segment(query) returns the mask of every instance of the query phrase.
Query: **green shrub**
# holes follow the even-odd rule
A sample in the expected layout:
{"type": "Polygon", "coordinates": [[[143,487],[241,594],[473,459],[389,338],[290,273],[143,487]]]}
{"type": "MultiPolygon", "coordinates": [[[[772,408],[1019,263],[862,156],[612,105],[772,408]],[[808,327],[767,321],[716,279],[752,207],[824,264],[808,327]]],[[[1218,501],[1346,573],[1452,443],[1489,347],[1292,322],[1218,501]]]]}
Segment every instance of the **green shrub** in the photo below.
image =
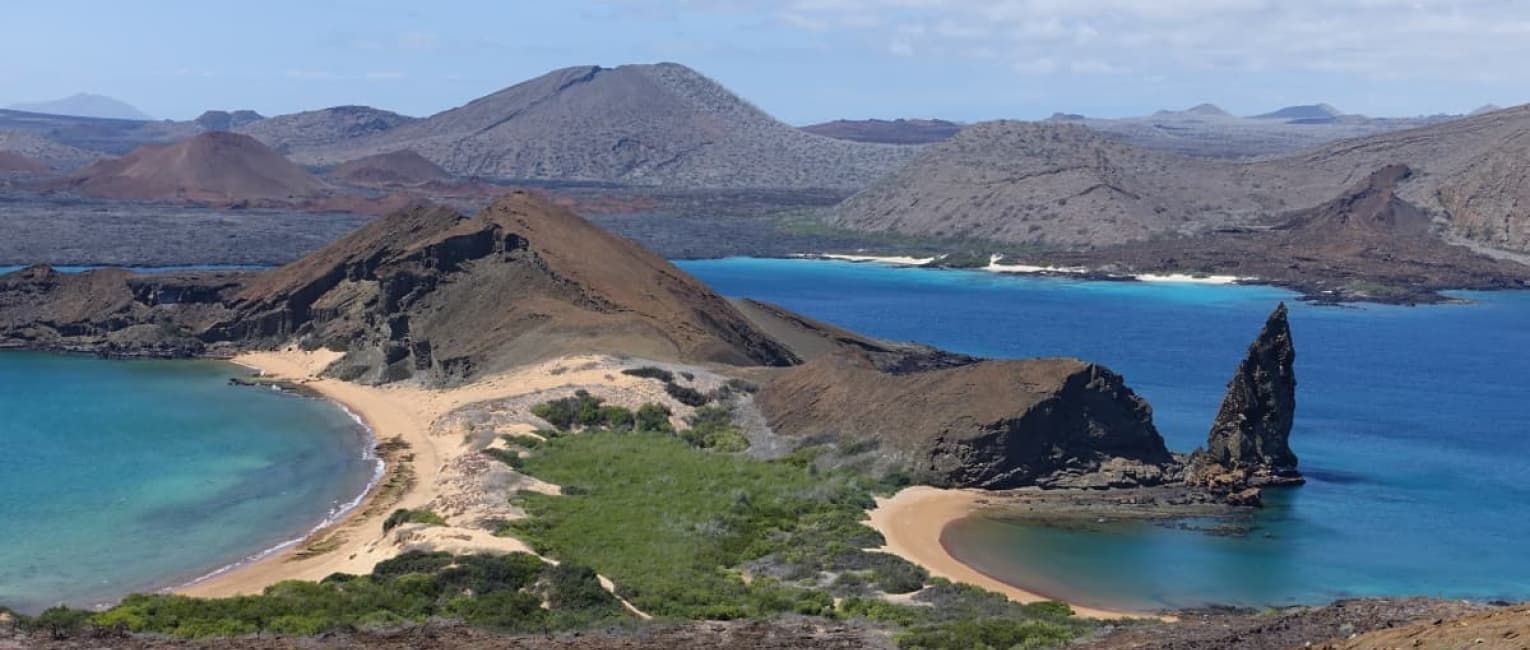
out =
{"type": "Polygon", "coordinates": [[[83,610],[72,609],[65,606],[56,606],[45,610],[34,618],[22,619],[23,627],[30,630],[47,632],[53,639],[63,639],[71,636],[80,630],[91,616],[90,612],[83,610]]]}
{"type": "Polygon", "coordinates": [[[685,419],[690,428],[680,432],[680,437],[692,446],[724,452],[738,452],[748,448],[748,440],[733,424],[733,414],[730,408],[718,406],[710,406],[697,409],[695,413],[685,419]]]}
{"type": "Polygon", "coordinates": [[[902,626],[909,626],[919,620],[922,613],[920,607],[894,604],[878,598],[865,598],[853,597],[842,600],[838,609],[839,616],[846,618],[862,618],[874,621],[892,623],[902,626]]]}
{"type": "Polygon", "coordinates": [[[635,416],[636,424],[636,430],[640,432],[663,433],[672,432],[673,428],[669,419],[672,413],[668,408],[661,404],[649,403],[640,407],[635,416]]]}
{"type": "Polygon", "coordinates": [[[407,523],[415,523],[433,526],[443,526],[448,523],[437,514],[427,509],[396,509],[383,523],[383,530],[386,532],[400,525],[407,523]]]}
{"type": "Polygon", "coordinates": [[[614,431],[631,431],[634,427],[636,419],[634,414],[631,410],[617,406],[606,406],[601,409],[600,422],[603,426],[614,431]]]}
{"type": "Polygon", "coordinates": [[[592,572],[574,567],[558,569],[529,554],[451,556],[445,553],[410,552],[378,564],[373,573],[362,577],[338,574],[319,583],[289,581],[270,586],[260,595],[208,600],[175,595],[130,595],[114,608],[98,614],[57,608],[31,620],[64,636],[87,626],[103,630],[158,634],[179,638],[229,637],[261,633],[313,636],[337,630],[358,629],[379,630],[420,623],[436,618],[458,619],[473,625],[520,632],[547,631],[594,625],[626,616],[614,598],[591,593],[590,589],[600,589],[592,572]],[[542,608],[545,591],[550,609],[542,608]]]}

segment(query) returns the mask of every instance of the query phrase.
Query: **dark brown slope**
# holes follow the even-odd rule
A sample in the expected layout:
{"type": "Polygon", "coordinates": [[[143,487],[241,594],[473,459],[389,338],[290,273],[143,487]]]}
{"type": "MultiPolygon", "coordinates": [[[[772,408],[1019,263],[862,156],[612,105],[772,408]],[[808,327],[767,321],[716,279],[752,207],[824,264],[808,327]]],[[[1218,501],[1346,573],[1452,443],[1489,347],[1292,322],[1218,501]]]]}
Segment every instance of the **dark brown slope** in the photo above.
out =
{"type": "Polygon", "coordinates": [[[434,182],[443,182],[451,180],[451,175],[417,153],[409,150],[401,150],[366,157],[343,163],[331,171],[328,177],[348,184],[377,186],[414,186],[434,182]]]}
{"type": "Polygon", "coordinates": [[[347,352],[331,373],[357,381],[384,382],[417,376],[434,383],[450,383],[531,361],[573,353],[629,354],[652,359],[744,365],[785,365],[796,357],[755,328],[726,301],[658,256],[529,194],[516,193],[470,218],[442,208],[416,207],[375,222],[300,261],[270,272],[240,276],[130,276],[114,270],[67,276],[38,269],[5,277],[0,287],[0,346],[83,350],[122,354],[198,354],[278,347],[293,342],[347,352]]]}
{"type": "Polygon", "coordinates": [[[1176,465],[1152,423],[1150,406],[1125,386],[1120,376],[1102,367],[1073,359],[998,361],[946,358],[947,363],[925,363],[900,368],[903,357],[875,352],[850,351],[825,355],[785,372],[762,388],[757,403],[776,432],[795,437],[833,440],[848,448],[869,443],[912,473],[914,480],[940,486],[998,489],[1040,484],[1062,484],[1116,487],[1157,484],[1166,481],[1176,465]]]}
{"type": "Polygon", "coordinates": [[[615,67],[583,66],[556,70],[424,119],[366,136],[292,149],[295,161],[326,165],[401,149],[413,150],[455,175],[520,180],[597,182],[694,188],[860,188],[901,164],[914,153],[914,148],[840,141],[807,133],[778,121],[698,72],[674,63],[615,67]]]}
{"type": "Polygon", "coordinates": [[[248,201],[286,201],[316,196],[325,188],[321,181],[251,137],[225,132],[209,132],[179,143],[168,145],[146,145],[121,158],[100,161],[80,171],[62,183],[61,187],[89,196],[113,199],[164,201],[229,202],[248,201]]]}
{"type": "Polygon", "coordinates": [[[913,145],[927,144],[949,140],[962,128],[960,124],[940,119],[901,119],[891,120],[870,119],[866,120],[838,120],[800,127],[803,131],[831,138],[860,142],[913,145]]]}

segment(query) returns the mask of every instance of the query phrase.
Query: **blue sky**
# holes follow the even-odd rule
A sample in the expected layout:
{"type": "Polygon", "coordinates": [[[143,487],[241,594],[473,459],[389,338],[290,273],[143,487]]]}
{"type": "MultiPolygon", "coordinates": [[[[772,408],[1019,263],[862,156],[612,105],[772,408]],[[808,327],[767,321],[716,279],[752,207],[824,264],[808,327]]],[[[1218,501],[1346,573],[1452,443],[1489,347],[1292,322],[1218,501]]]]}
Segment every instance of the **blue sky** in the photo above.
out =
{"type": "Polygon", "coordinates": [[[692,66],[787,122],[804,123],[842,117],[1040,118],[1058,110],[1110,117],[1211,102],[1245,115],[1291,104],[1327,101],[1347,111],[1389,116],[1466,111],[1487,103],[1509,105],[1530,102],[1530,1],[1514,0],[567,0],[522,1],[264,0],[257,2],[56,0],[7,3],[0,31],[0,105],[92,91],[122,99],[157,117],[189,118],[208,108],[252,108],[268,115],[340,104],[365,104],[423,116],[562,66],[676,61],[692,66]]]}

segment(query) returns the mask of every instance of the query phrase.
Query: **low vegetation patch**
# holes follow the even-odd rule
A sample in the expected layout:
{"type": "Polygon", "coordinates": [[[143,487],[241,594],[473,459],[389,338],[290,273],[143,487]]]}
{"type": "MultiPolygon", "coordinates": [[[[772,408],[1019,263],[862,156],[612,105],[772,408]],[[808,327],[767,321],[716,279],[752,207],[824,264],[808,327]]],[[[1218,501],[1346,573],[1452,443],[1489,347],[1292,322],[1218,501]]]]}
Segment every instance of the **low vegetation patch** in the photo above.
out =
{"type": "Polygon", "coordinates": [[[36,617],[19,619],[22,628],[64,638],[78,634],[135,633],[161,634],[179,638],[226,637],[265,633],[311,636],[333,631],[376,630],[423,623],[434,618],[457,620],[481,627],[512,632],[544,632],[585,627],[617,621],[627,617],[619,602],[599,585],[594,570],[575,564],[550,565],[529,554],[453,556],[445,553],[410,552],[381,563],[367,576],[336,574],[318,583],[290,581],[268,587],[261,595],[218,599],[199,599],[176,595],[131,595],[114,608],[98,613],[60,607],[47,610],[36,617]]]}
{"type": "Polygon", "coordinates": [[[432,526],[444,526],[448,523],[437,514],[427,509],[396,509],[383,523],[384,533],[400,525],[408,523],[421,524],[432,526]]]}
{"type": "Polygon", "coordinates": [[[999,595],[930,578],[922,569],[894,556],[864,550],[882,545],[880,535],[860,522],[882,484],[849,472],[819,472],[806,462],[762,461],[692,443],[706,435],[694,432],[730,426],[725,408],[708,406],[690,419],[691,429],[674,436],[654,433],[623,434],[598,429],[549,441],[523,461],[523,472],[565,487],[561,497],[523,491],[516,499],[530,517],[507,524],[507,531],[531,543],[538,552],[592,567],[615,581],[618,592],[641,610],[663,618],[718,620],[769,617],[785,613],[863,620],[899,628],[900,646],[914,648],[1044,647],[1078,636],[1092,625],[1073,617],[1065,605],[1019,606],[999,595]],[[912,592],[921,605],[890,604],[880,594],[912,592]]]}

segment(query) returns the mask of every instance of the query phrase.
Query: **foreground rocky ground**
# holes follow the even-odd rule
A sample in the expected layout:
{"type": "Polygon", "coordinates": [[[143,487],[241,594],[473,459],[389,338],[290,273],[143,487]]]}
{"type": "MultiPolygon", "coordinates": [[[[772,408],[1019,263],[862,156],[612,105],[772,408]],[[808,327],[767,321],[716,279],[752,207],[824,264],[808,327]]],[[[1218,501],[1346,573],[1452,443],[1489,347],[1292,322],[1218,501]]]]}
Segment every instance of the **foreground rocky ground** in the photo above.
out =
{"type": "MultiPolygon", "coordinates": [[[[1067,647],[1112,650],[1189,650],[1319,648],[1335,650],[1397,648],[1525,648],[1530,642],[1530,605],[1494,605],[1415,598],[1346,600],[1322,607],[1275,610],[1213,610],[1180,612],[1178,622],[1113,626],[1067,647]]],[[[455,624],[434,624],[388,631],[335,634],[312,638],[252,637],[206,641],[183,641],[143,636],[101,636],[89,638],[54,639],[46,634],[25,634],[0,622],[0,650],[27,648],[83,649],[236,648],[251,649],[314,648],[545,648],[557,650],[713,648],[809,649],[890,648],[894,645],[886,631],[860,622],[830,622],[794,616],[771,621],[652,624],[572,634],[503,635],[455,624]]]]}

